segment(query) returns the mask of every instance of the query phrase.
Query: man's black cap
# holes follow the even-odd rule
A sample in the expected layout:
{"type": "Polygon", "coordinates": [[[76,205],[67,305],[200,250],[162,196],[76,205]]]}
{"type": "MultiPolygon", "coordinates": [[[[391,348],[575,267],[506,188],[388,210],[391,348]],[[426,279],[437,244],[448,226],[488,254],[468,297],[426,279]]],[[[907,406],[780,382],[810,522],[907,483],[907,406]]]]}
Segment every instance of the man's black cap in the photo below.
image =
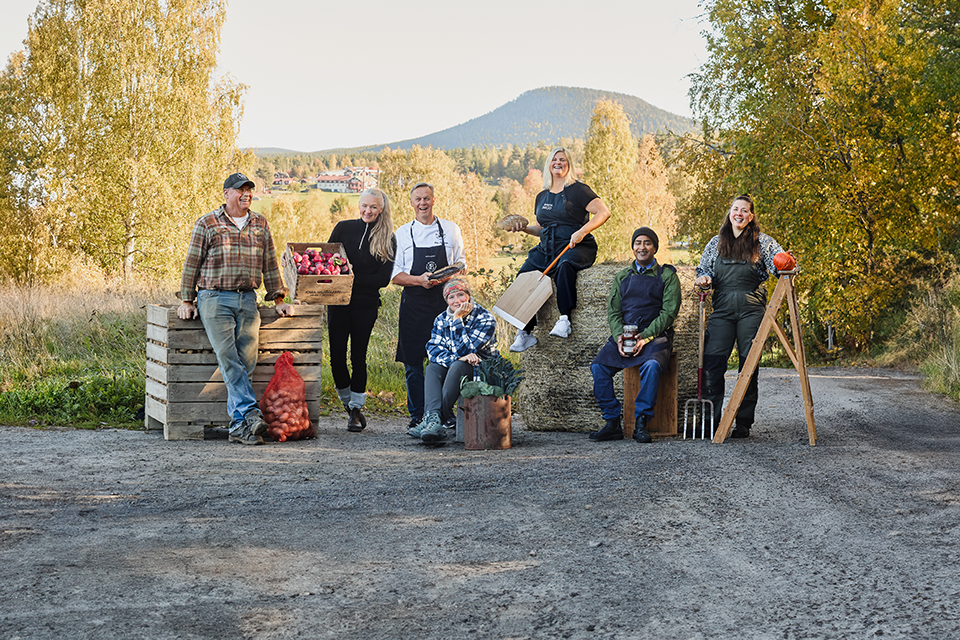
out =
{"type": "Polygon", "coordinates": [[[241,189],[248,185],[252,188],[255,188],[255,183],[242,173],[236,173],[229,176],[225,181],[223,187],[225,189],[241,189]]]}

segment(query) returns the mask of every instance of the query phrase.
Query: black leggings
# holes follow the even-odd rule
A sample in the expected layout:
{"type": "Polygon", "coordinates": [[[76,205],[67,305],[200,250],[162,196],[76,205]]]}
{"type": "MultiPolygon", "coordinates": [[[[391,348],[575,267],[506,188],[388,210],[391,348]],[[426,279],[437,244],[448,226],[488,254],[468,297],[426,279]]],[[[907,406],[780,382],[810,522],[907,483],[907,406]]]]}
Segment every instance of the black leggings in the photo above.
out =
{"type": "MultiPolygon", "coordinates": [[[[562,259],[547,276],[554,279],[556,286],[556,297],[559,314],[570,316],[577,303],[577,276],[578,270],[573,263],[562,259]]],[[[519,273],[530,272],[538,268],[527,261],[521,268],[519,273]]],[[[536,314],[524,328],[529,334],[537,324],[536,314]]]]}
{"type": "Polygon", "coordinates": [[[336,388],[341,389],[350,388],[352,392],[362,393],[366,392],[367,376],[366,355],[373,328],[378,316],[379,307],[373,303],[328,306],[328,327],[330,347],[330,365],[336,388]],[[353,373],[352,377],[347,366],[347,345],[350,338],[350,361],[353,373]]]}

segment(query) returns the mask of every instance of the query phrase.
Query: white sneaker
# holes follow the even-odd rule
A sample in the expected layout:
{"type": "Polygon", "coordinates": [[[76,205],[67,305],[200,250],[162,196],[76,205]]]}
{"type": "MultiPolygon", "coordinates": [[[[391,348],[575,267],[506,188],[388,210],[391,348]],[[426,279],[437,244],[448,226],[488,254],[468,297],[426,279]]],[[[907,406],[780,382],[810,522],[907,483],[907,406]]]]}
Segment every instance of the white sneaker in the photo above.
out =
{"type": "Polygon", "coordinates": [[[571,323],[568,316],[564,315],[561,315],[551,331],[550,330],[550,335],[563,338],[569,337],[571,333],[571,323]]]}
{"type": "Polygon", "coordinates": [[[538,340],[532,333],[528,333],[522,329],[518,329],[515,340],[509,348],[510,352],[522,352],[537,344],[538,340]]]}

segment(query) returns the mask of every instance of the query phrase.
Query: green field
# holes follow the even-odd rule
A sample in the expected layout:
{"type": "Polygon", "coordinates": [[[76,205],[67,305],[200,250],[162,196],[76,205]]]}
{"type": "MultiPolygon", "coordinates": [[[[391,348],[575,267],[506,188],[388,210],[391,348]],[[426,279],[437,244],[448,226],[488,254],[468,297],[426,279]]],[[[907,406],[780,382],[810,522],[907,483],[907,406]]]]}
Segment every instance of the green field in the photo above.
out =
{"type": "Polygon", "coordinates": [[[274,201],[279,197],[289,198],[294,197],[300,200],[304,200],[311,194],[319,194],[323,199],[325,207],[329,208],[335,199],[340,196],[345,196],[353,206],[359,202],[359,194],[345,194],[330,192],[326,192],[313,189],[306,189],[298,193],[293,193],[278,189],[274,189],[264,193],[256,195],[253,203],[251,207],[254,211],[264,214],[268,212],[274,201]]]}

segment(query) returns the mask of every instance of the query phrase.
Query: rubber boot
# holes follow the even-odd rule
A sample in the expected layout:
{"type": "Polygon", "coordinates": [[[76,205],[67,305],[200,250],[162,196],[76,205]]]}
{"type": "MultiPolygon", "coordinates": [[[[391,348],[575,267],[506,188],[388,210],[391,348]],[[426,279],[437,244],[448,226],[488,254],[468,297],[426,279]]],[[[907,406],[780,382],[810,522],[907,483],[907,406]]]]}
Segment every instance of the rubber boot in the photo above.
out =
{"type": "Polygon", "coordinates": [[[589,438],[594,441],[599,441],[622,440],[624,437],[622,427],[622,416],[615,417],[607,420],[605,425],[600,430],[590,433],[589,438]]]}

